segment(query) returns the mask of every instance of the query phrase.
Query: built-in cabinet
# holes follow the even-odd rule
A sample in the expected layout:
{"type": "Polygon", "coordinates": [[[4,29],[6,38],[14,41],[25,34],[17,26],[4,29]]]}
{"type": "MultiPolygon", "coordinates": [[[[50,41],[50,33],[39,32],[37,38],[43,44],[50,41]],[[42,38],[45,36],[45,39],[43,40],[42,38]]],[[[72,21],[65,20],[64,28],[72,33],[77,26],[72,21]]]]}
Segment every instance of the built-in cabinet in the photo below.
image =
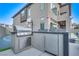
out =
{"type": "Polygon", "coordinates": [[[13,35],[12,36],[12,48],[15,54],[16,53],[20,52],[26,49],[31,46],[31,36],[30,35],[28,36],[18,36],[15,34],[13,35]]]}
{"type": "Polygon", "coordinates": [[[64,43],[63,39],[64,40],[63,38],[63,34],[50,34],[46,33],[48,34],[44,33],[33,33],[32,39],[32,43],[31,41],[33,47],[34,47],[42,51],[46,51],[55,55],[62,55],[60,56],[64,55],[64,45],[63,47],[64,43]]]}
{"type": "Polygon", "coordinates": [[[58,33],[47,33],[49,32],[45,33],[33,32],[33,34],[32,35],[24,36],[19,36],[19,38],[16,34],[12,35],[12,48],[15,53],[17,53],[24,50],[26,48],[30,46],[32,46],[32,47],[37,49],[43,52],[47,51],[48,52],[52,54],[60,56],[67,55],[68,55],[68,36],[65,32],[64,34],[58,33]]]}

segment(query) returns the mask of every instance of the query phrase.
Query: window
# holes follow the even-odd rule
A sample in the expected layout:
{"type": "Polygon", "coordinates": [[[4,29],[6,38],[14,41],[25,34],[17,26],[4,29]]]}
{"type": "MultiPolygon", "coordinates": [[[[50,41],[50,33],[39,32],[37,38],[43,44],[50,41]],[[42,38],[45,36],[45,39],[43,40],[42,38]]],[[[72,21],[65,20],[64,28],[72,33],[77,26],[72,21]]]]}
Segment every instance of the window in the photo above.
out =
{"type": "Polygon", "coordinates": [[[24,9],[21,13],[20,15],[21,19],[20,17],[21,21],[22,22],[23,22],[27,20],[26,18],[27,16],[27,11],[24,9]]]}
{"type": "Polygon", "coordinates": [[[27,12],[29,18],[31,15],[31,9],[28,9],[27,12]]]}
{"type": "Polygon", "coordinates": [[[40,8],[39,6],[40,10],[40,15],[43,17],[45,13],[45,3],[40,3],[40,8]]]}
{"type": "Polygon", "coordinates": [[[43,3],[40,4],[40,9],[43,10],[44,10],[45,6],[45,4],[43,3]]]}
{"type": "Polygon", "coordinates": [[[25,11],[24,12],[24,9],[21,13],[23,16],[25,11]]]}
{"type": "Polygon", "coordinates": [[[59,21],[58,24],[61,29],[66,29],[66,21],[59,21]]]}
{"type": "Polygon", "coordinates": [[[25,13],[24,9],[21,13],[22,18],[24,18],[25,14],[25,13]]]}
{"type": "Polygon", "coordinates": [[[53,8],[52,11],[56,16],[57,14],[57,8],[53,8]]]}
{"type": "Polygon", "coordinates": [[[43,30],[44,30],[44,23],[40,23],[40,29],[43,30]]]}
{"type": "Polygon", "coordinates": [[[51,21],[50,26],[50,30],[53,26],[53,23],[51,21]]]}
{"type": "Polygon", "coordinates": [[[21,22],[27,21],[28,19],[31,15],[31,9],[27,8],[29,9],[24,9],[21,13],[21,22]]]}
{"type": "Polygon", "coordinates": [[[51,3],[50,6],[51,10],[52,9],[56,7],[54,3],[51,3]]]}
{"type": "Polygon", "coordinates": [[[53,30],[53,23],[51,21],[50,26],[50,30],[53,30]]]}
{"type": "Polygon", "coordinates": [[[51,3],[50,6],[51,9],[54,14],[57,15],[57,8],[55,4],[53,3],[51,3]]]}
{"type": "Polygon", "coordinates": [[[51,22],[50,23],[50,31],[55,31],[57,27],[57,25],[55,23],[51,22]]]}
{"type": "Polygon", "coordinates": [[[43,30],[44,30],[44,25],[45,27],[44,22],[44,18],[42,16],[41,18],[40,22],[41,20],[40,25],[40,29],[43,30]]]}

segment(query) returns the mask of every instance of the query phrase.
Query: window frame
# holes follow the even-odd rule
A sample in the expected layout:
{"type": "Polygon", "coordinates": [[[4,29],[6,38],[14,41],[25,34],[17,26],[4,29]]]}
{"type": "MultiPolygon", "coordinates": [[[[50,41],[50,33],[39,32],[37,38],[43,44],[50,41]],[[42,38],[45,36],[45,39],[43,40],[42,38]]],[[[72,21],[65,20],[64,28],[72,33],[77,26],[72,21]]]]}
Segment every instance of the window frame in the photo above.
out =
{"type": "Polygon", "coordinates": [[[50,6],[51,10],[52,9],[56,7],[54,3],[51,3],[50,6]]]}
{"type": "Polygon", "coordinates": [[[57,8],[55,4],[53,3],[51,3],[50,6],[50,8],[54,14],[55,15],[57,16],[58,14],[57,8]],[[54,10],[55,9],[57,10],[54,10]]]}
{"type": "Polygon", "coordinates": [[[40,30],[45,30],[45,26],[44,17],[41,17],[40,20],[40,30]]]}
{"type": "Polygon", "coordinates": [[[40,9],[42,12],[45,8],[45,4],[44,3],[40,3],[40,9]]]}
{"type": "Polygon", "coordinates": [[[40,23],[40,30],[45,30],[45,24],[44,23],[40,23]]]}
{"type": "Polygon", "coordinates": [[[20,21],[21,23],[27,21],[27,9],[26,8],[23,10],[22,11],[20,14],[20,21]],[[22,12],[23,12],[23,13],[22,14],[22,12]]]}
{"type": "Polygon", "coordinates": [[[30,17],[31,15],[31,9],[29,7],[27,10],[27,17],[30,17]]]}

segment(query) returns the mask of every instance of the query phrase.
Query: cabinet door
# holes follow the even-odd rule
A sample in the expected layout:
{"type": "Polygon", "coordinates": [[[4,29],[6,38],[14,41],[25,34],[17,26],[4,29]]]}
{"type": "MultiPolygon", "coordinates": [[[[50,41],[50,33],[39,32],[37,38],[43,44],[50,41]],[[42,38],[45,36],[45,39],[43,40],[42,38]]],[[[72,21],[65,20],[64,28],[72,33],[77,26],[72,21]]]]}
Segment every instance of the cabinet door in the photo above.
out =
{"type": "Polygon", "coordinates": [[[61,33],[59,36],[59,56],[63,56],[63,44],[64,46],[63,41],[63,35],[61,33]]]}
{"type": "Polygon", "coordinates": [[[25,37],[21,37],[18,39],[19,43],[19,49],[21,49],[26,48],[27,44],[26,46],[27,42],[27,38],[25,37]]]}
{"type": "Polygon", "coordinates": [[[44,35],[39,33],[34,33],[32,39],[32,46],[42,51],[44,51],[44,35]]]}
{"type": "Polygon", "coordinates": [[[46,34],[45,45],[45,50],[53,54],[58,55],[58,35],[56,34],[46,34]]]}

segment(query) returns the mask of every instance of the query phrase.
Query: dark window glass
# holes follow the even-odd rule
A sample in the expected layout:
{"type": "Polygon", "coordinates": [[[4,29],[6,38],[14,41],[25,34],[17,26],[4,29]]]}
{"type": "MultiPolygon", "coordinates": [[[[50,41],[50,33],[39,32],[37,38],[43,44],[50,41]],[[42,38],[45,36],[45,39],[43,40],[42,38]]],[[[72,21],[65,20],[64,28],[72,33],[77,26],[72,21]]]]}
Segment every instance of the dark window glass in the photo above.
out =
{"type": "Polygon", "coordinates": [[[52,11],[56,16],[57,14],[57,8],[56,7],[52,9],[52,11]]]}
{"type": "Polygon", "coordinates": [[[27,20],[27,10],[26,9],[22,11],[20,15],[21,19],[20,17],[21,21],[22,22],[28,21],[27,20]]]}
{"type": "Polygon", "coordinates": [[[44,23],[40,23],[40,29],[43,30],[44,30],[44,23]]]}

